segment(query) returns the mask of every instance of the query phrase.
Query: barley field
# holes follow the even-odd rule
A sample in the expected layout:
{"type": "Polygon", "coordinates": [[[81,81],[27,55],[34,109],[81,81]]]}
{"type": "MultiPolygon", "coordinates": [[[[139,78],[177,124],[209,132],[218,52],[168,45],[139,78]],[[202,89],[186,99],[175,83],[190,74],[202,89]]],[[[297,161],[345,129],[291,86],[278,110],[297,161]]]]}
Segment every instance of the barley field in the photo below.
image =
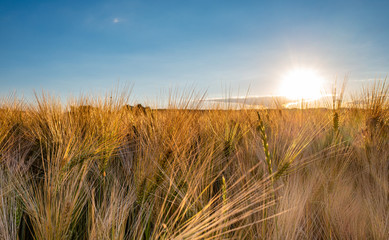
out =
{"type": "Polygon", "coordinates": [[[128,95],[114,94],[107,98],[82,97],[64,104],[57,99],[44,94],[37,96],[34,102],[20,101],[12,97],[1,99],[0,122],[0,239],[8,240],[21,239],[219,239],[389,239],[389,136],[388,85],[386,80],[361,90],[352,103],[347,105],[337,96],[323,108],[289,109],[280,107],[273,109],[248,109],[203,108],[184,99],[174,99],[167,109],[144,108],[140,105],[134,107],[127,105],[128,95]]]}

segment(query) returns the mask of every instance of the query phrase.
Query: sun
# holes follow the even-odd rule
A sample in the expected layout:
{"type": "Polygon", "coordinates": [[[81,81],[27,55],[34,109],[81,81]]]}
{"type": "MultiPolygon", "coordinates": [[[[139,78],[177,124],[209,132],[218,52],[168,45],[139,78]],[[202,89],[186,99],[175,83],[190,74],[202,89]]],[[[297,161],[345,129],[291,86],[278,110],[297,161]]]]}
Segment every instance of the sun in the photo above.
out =
{"type": "Polygon", "coordinates": [[[280,95],[292,100],[303,99],[308,100],[312,100],[319,99],[321,96],[322,87],[323,83],[323,78],[315,70],[311,69],[303,68],[298,68],[300,69],[295,69],[285,74],[282,78],[282,82],[280,88],[280,95]]]}

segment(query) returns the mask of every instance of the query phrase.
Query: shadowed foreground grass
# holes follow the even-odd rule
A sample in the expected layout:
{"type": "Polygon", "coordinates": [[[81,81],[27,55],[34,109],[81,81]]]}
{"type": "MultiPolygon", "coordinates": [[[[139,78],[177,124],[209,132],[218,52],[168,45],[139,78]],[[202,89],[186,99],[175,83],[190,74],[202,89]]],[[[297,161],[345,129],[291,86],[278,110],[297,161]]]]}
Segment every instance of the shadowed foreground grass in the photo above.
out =
{"type": "Polygon", "coordinates": [[[38,97],[35,103],[28,105],[12,100],[3,100],[0,117],[0,239],[386,239],[389,233],[389,141],[388,86],[381,82],[361,93],[362,100],[354,108],[342,108],[335,98],[331,109],[224,110],[188,110],[188,104],[176,106],[166,110],[140,109],[125,107],[126,98],[122,96],[107,100],[82,99],[66,106],[47,96],[38,97]]]}

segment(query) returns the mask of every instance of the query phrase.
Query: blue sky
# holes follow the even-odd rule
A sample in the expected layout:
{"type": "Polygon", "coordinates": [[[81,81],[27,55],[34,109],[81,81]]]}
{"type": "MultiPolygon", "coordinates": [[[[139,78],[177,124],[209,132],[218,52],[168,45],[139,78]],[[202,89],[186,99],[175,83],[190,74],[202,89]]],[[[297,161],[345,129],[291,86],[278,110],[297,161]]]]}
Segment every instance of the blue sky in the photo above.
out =
{"type": "Polygon", "coordinates": [[[118,84],[133,84],[133,95],[138,99],[150,99],[171,88],[195,87],[199,91],[207,90],[209,98],[221,96],[230,87],[235,93],[239,88],[242,95],[250,87],[251,95],[266,95],[273,94],[282,74],[297,66],[301,66],[315,69],[331,83],[336,75],[342,78],[348,73],[350,89],[357,88],[360,84],[377,77],[385,77],[389,71],[389,13],[389,1],[245,1],[66,1],[2,1],[0,7],[0,96],[15,90],[30,97],[33,90],[45,90],[65,97],[82,93],[102,93],[118,84]]]}

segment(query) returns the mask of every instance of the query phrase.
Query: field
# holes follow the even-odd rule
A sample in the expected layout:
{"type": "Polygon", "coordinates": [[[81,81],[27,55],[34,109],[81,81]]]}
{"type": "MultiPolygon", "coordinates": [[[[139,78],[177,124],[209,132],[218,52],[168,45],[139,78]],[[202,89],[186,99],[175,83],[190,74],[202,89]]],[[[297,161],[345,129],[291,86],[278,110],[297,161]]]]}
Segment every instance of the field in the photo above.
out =
{"type": "Polygon", "coordinates": [[[351,106],[343,107],[341,99],[336,99],[328,104],[328,108],[312,109],[203,109],[178,100],[164,111],[151,108],[131,107],[126,105],[127,96],[118,94],[107,98],[81,98],[66,105],[47,95],[38,96],[31,105],[11,98],[2,100],[0,114],[0,239],[245,239],[387,239],[389,231],[389,136],[388,85],[383,81],[363,90],[351,106]]]}

